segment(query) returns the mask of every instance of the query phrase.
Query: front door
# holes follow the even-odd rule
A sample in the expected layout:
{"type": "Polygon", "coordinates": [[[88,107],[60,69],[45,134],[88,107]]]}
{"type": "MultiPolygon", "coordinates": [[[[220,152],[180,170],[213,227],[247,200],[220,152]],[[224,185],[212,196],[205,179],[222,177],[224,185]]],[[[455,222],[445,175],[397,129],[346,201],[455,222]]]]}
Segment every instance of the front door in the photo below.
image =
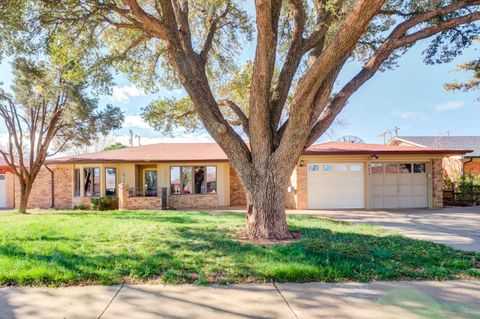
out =
{"type": "Polygon", "coordinates": [[[4,174],[0,175],[0,208],[6,208],[6,175],[2,175],[4,174]]]}
{"type": "Polygon", "coordinates": [[[145,196],[157,196],[157,170],[155,169],[145,169],[144,172],[144,190],[145,196]]]}

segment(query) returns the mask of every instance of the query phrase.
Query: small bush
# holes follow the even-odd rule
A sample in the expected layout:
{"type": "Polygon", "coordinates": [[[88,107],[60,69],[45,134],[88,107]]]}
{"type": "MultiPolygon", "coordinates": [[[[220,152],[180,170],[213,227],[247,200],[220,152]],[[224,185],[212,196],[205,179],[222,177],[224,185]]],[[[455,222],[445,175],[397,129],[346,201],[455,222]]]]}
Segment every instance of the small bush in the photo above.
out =
{"type": "Polygon", "coordinates": [[[79,204],[81,205],[76,205],[72,208],[75,210],[88,210],[91,208],[85,205],[79,204]]]}
{"type": "Polygon", "coordinates": [[[101,197],[99,198],[92,198],[91,201],[92,209],[95,210],[102,211],[115,210],[117,209],[117,205],[116,198],[114,197],[101,197]]]}
{"type": "Polygon", "coordinates": [[[464,200],[476,200],[477,192],[480,191],[480,176],[469,173],[468,173],[459,177],[457,181],[457,186],[459,190],[461,193],[461,199],[464,200]]]}

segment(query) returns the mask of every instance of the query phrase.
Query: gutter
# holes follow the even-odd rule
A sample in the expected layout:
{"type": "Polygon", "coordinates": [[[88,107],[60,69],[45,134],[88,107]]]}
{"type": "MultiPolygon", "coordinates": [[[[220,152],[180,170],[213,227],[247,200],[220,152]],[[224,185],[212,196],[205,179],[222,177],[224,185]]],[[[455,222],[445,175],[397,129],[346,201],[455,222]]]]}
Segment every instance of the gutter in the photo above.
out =
{"type": "Polygon", "coordinates": [[[54,208],[55,204],[54,195],[54,189],[55,191],[54,184],[54,172],[46,165],[48,164],[44,164],[45,168],[50,172],[51,178],[51,182],[50,189],[51,197],[50,201],[51,203],[50,208],[54,208]]]}

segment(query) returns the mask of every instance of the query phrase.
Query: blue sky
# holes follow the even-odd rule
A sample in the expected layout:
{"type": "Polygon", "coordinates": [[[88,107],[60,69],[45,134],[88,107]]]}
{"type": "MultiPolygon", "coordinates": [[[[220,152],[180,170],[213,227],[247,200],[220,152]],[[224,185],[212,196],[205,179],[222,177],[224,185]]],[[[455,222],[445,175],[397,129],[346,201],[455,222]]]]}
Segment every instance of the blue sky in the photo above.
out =
{"type": "MultiPolygon", "coordinates": [[[[467,79],[469,75],[464,73],[454,71],[456,65],[478,56],[480,46],[470,48],[462,56],[447,64],[430,66],[423,63],[421,53],[426,44],[420,42],[399,60],[399,67],[376,75],[353,95],[345,109],[340,116],[341,125],[335,125],[329,133],[320,139],[320,141],[332,140],[344,135],[355,135],[370,143],[383,143],[383,138],[377,135],[398,126],[400,135],[445,135],[447,131],[452,131],[452,135],[479,135],[478,118],[480,103],[477,99],[480,92],[446,92],[443,87],[444,82],[467,79]]],[[[186,134],[179,128],[173,139],[151,129],[140,117],[141,109],[154,99],[159,97],[183,95],[182,91],[173,91],[161,90],[156,94],[145,94],[124,78],[118,75],[111,96],[105,96],[100,99],[101,105],[109,103],[119,106],[125,111],[126,117],[124,128],[115,132],[112,139],[127,144],[129,128],[141,136],[142,144],[161,142],[199,142],[212,141],[207,133],[186,134]]],[[[352,62],[346,65],[339,78],[339,83],[345,82],[359,70],[359,64],[352,62]]],[[[0,81],[8,85],[11,80],[9,61],[7,58],[0,66],[0,81]]],[[[253,57],[254,48],[247,48],[239,59],[244,61],[253,57]]],[[[0,125],[0,139],[5,139],[5,130],[0,125]]]]}

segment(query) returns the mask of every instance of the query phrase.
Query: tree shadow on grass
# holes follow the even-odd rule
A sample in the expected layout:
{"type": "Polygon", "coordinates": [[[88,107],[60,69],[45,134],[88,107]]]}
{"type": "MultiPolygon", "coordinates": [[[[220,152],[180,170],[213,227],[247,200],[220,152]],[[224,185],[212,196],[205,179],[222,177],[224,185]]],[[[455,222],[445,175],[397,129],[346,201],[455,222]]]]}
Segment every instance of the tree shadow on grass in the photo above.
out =
{"type": "MultiPolygon", "coordinates": [[[[232,227],[238,229],[240,222],[222,226],[222,218],[237,220],[242,215],[234,214],[217,219],[210,217],[219,224],[197,222],[206,216],[200,213],[180,215],[140,214],[132,214],[129,218],[178,224],[172,234],[142,243],[148,249],[137,251],[125,241],[117,243],[128,247],[110,253],[92,248],[80,250],[72,246],[52,246],[62,238],[53,236],[42,238],[42,246],[37,249],[24,249],[21,244],[37,238],[24,238],[20,241],[0,244],[0,261],[4,258],[15,261],[18,269],[14,271],[0,271],[0,285],[71,285],[81,283],[115,284],[125,282],[140,282],[154,280],[169,283],[183,283],[192,282],[201,283],[263,282],[267,281],[290,282],[322,281],[326,282],[349,281],[436,279],[451,279],[461,276],[480,277],[480,269],[475,268],[480,258],[479,254],[455,250],[444,245],[392,235],[377,236],[350,230],[337,230],[332,227],[321,227],[307,221],[307,226],[294,224],[290,229],[302,233],[302,240],[286,244],[264,246],[237,242],[232,227]]],[[[123,218],[122,214],[109,214],[110,218],[123,218]]],[[[79,242],[87,239],[78,237],[79,242]]]]}
{"type": "Polygon", "coordinates": [[[244,221],[245,217],[244,214],[234,213],[223,213],[220,215],[213,215],[206,211],[140,211],[76,211],[57,213],[54,214],[58,216],[89,218],[93,217],[120,220],[133,220],[159,222],[167,222],[179,224],[192,224],[207,220],[212,223],[227,219],[237,221],[244,221]]]}

